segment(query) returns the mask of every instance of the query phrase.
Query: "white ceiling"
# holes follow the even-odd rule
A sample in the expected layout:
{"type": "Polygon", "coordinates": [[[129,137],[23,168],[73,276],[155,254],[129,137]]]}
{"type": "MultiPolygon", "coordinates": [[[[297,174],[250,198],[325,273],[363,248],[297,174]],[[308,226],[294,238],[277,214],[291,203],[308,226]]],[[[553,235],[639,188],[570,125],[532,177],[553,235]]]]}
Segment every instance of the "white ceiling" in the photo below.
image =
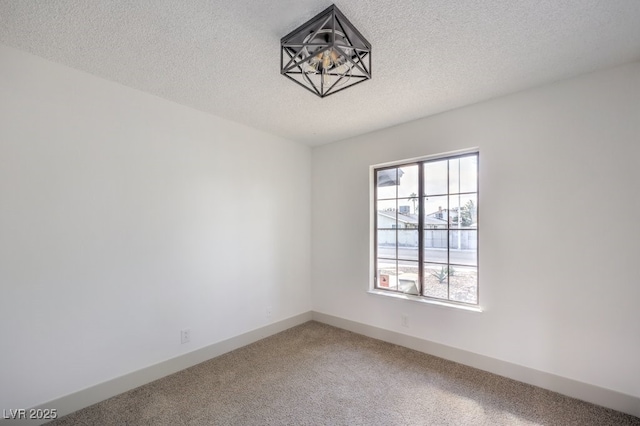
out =
{"type": "Polygon", "coordinates": [[[336,4],[372,44],[372,80],[321,100],[279,74],[279,39],[331,4],[330,0],[191,0],[187,1],[169,0],[0,0],[0,43],[23,50],[86,72],[207,112],[310,145],[328,143],[571,76],[640,59],[640,0],[336,0],[336,4]]]}

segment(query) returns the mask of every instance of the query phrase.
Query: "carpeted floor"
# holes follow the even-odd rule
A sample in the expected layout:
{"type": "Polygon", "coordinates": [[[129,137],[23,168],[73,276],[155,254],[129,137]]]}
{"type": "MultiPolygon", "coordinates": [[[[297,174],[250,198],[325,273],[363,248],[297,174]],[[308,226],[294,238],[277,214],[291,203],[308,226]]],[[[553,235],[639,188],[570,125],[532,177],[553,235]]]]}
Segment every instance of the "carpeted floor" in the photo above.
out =
{"type": "Polygon", "coordinates": [[[457,425],[640,425],[640,418],[631,416],[428,355],[315,322],[309,322],[61,418],[50,424],[61,425],[457,425]]]}

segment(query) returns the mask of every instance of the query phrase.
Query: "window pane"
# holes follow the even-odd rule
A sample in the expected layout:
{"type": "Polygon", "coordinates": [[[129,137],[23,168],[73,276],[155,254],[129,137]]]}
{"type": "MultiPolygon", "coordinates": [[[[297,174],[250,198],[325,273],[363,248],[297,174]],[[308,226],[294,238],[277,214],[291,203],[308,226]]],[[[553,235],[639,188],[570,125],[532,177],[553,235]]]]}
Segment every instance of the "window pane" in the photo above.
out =
{"type": "Polygon", "coordinates": [[[396,230],[377,230],[377,256],[381,258],[396,258],[396,230]]]}
{"type": "Polygon", "coordinates": [[[477,156],[470,156],[449,160],[449,189],[450,193],[477,192],[477,156]]]}
{"type": "Polygon", "coordinates": [[[432,262],[447,263],[448,259],[447,255],[448,241],[448,231],[444,230],[428,230],[424,230],[424,260],[428,262],[432,262]]]}
{"type": "Polygon", "coordinates": [[[477,266],[477,231],[473,230],[450,230],[451,238],[450,264],[460,264],[473,266],[477,266]]]}
{"type": "Polygon", "coordinates": [[[449,160],[449,193],[460,193],[460,162],[458,158],[449,160]]]}
{"type": "Polygon", "coordinates": [[[450,284],[450,299],[456,301],[468,303],[477,303],[477,268],[456,266],[452,268],[449,278],[450,284]]]}
{"type": "Polygon", "coordinates": [[[447,229],[447,220],[448,196],[433,196],[431,197],[425,197],[423,201],[424,207],[424,222],[425,228],[438,229],[447,229]]]}
{"type": "Polygon", "coordinates": [[[377,259],[377,271],[378,281],[377,286],[383,288],[390,288],[397,289],[397,269],[396,260],[377,259]]]}
{"type": "Polygon", "coordinates": [[[391,199],[390,201],[378,201],[377,206],[377,228],[397,228],[396,201],[391,199]]]}
{"type": "Polygon", "coordinates": [[[429,162],[424,164],[424,181],[425,195],[438,195],[447,194],[447,160],[429,162]]]}
{"type": "Polygon", "coordinates": [[[447,265],[434,264],[424,263],[424,290],[423,295],[443,299],[448,299],[448,269],[447,265]]]}
{"type": "Polygon", "coordinates": [[[398,290],[404,293],[417,295],[419,294],[418,271],[418,262],[408,262],[398,261],[398,290]]]}
{"type": "MultiPolygon", "coordinates": [[[[398,215],[405,215],[401,219],[409,223],[415,223],[416,228],[418,221],[416,208],[418,208],[418,197],[416,197],[412,199],[405,198],[401,198],[397,200],[398,206],[398,215]]],[[[406,227],[412,227],[411,225],[406,227]]]]}
{"type": "Polygon", "coordinates": [[[460,158],[460,192],[477,192],[477,165],[478,157],[475,155],[471,156],[460,158]]]}
{"type": "Polygon", "coordinates": [[[383,199],[396,198],[397,192],[396,193],[398,179],[397,174],[397,167],[392,169],[379,170],[376,172],[377,176],[377,199],[383,199]]]}
{"type": "Polygon", "coordinates": [[[399,230],[397,238],[398,238],[398,258],[403,259],[418,260],[418,249],[419,245],[418,234],[418,229],[409,231],[407,230],[399,230]]]}
{"type": "Polygon", "coordinates": [[[477,228],[477,194],[466,194],[464,195],[453,195],[449,197],[449,212],[451,227],[454,228],[477,228]],[[459,226],[459,216],[461,217],[459,226]]]}
{"type": "Polygon", "coordinates": [[[398,172],[400,184],[398,187],[398,198],[407,197],[417,197],[418,191],[418,168],[417,164],[412,166],[407,166],[399,168],[399,172],[398,172]]]}

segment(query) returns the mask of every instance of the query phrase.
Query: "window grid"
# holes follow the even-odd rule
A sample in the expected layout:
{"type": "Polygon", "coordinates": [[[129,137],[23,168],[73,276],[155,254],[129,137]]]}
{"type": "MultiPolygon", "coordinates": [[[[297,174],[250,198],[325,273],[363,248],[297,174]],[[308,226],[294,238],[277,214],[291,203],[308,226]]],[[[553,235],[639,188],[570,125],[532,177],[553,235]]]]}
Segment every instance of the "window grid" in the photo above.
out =
{"type": "MultiPolygon", "coordinates": [[[[374,196],[376,207],[374,241],[374,266],[375,288],[403,294],[410,293],[422,297],[467,305],[479,305],[478,271],[479,271],[477,242],[479,238],[478,185],[478,170],[479,154],[474,152],[379,168],[374,170],[375,179],[374,196]],[[400,226],[400,204],[401,200],[409,203],[409,210],[412,200],[417,198],[413,213],[417,213],[418,257],[402,256],[400,250],[401,245],[400,232],[407,229],[400,226]],[[452,277],[456,272],[454,266],[471,273],[474,277],[475,297],[471,300],[457,300],[452,294],[452,277]],[[426,211],[426,201],[430,197],[446,197],[446,226],[427,229],[426,214],[433,214],[426,211]],[[427,193],[425,181],[431,179],[425,165],[430,163],[446,161],[446,192],[427,193]],[[432,231],[432,245],[434,232],[446,232],[446,261],[426,257],[425,233],[432,231]],[[446,298],[426,293],[427,265],[442,265],[438,279],[445,278],[439,283],[446,284],[446,298]],[[417,194],[412,193],[410,197],[399,195],[400,183],[402,178],[398,171],[411,166],[417,166],[418,176],[417,194]],[[462,167],[460,159],[475,158],[475,191],[462,191],[462,167]],[[462,236],[466,235],[468,247],[474,247],[470,251],[475,253],[474,262],[452,261],[452,241],[457,230],[456,250],[462,250],[462,236]],[[404,269],[411,269],[405,265],[417,265],[417,280],[415,284],[415,292],[401,290],[401,262],[404,269]],[[394,170],[392,175],[396,182],[392,197],[388,195],[378,199],[380,172],[394,170]],[[392,215],[395,219],[393,227],[379,227],[380,212],[378,208],[380,201],[394,202],[395,210],[392,215]],[[394,257],[380,253],[379,236],[381,231],[394,231],[394,257]],[[395,283],[392,287],[387,275],[386,287],[380,281],[381,261],[393,267],[395,283]],[[469,227],[463,227],[463,212],[465,195],[470,203],[467,208],[469,227]],[[451,188],[452,166],[456,168],[457,187],[451,188]],[[451,160],[457,160],[453,165],[451,160]],[[452,205],[454,198],[457,202],[452,205]],[[454,207],[455,214],[451,213],[454,207]]],[[[436,277],[436,272],[428,272],[436,277]]]]}

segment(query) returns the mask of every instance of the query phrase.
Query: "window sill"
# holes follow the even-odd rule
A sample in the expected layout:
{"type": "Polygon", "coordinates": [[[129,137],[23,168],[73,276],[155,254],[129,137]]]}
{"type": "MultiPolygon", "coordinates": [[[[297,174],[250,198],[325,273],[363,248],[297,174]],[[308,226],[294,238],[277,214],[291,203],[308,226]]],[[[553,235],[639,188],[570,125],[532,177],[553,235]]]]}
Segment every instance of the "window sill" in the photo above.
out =
{"type": "Polygon", "coordinates": [[[393,298],[406,300],[433,305],[451,308],[480,313],[483,312],[482,308],[479,306],[471,306],[463,305],[436,300],[428,299],[418,296],[407,294],[397,293],[381,290],[372,289],[367,291],[370,294],[393,298]]]}

